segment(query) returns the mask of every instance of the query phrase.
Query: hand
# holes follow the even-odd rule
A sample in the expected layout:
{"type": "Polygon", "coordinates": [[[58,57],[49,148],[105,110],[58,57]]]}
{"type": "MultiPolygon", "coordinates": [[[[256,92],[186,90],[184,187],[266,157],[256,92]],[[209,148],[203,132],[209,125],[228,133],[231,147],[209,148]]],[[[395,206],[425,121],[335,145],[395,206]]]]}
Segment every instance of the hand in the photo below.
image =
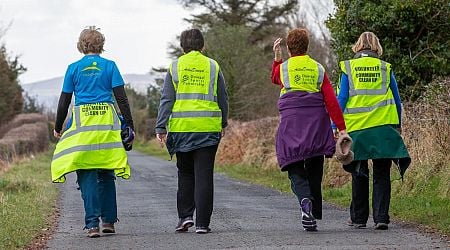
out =
{"type": "Polygon", "coordinates": [[[225,137],[226,133],[224,127],[221,132],[221,136],[222,138],[225,137]]]}
{"type": "Polygon", "coordinates": [[[280,44],[282,40],[282,38],[277,38],[274,42],[273,46],[274,56],[275,54],[274,60],[277,61],[281,61],[282,59],[282,52],[280,44]]]}
{"type": "Polygon", "coordinates": [[[54,137],[58,139],[60,139],[62,134],[57,132],[54,130],[53,133],[54,137]]]}
{"type": "Polygon", "coordinates": [[[339,133],[339,137],[343,136],[347,134],[346,130],[344,129],[345,130],[340,130],[339,133]]]}
{"type": "Polygon", "coordinates": [[[166,142],[166,134],[156,134],[156,137],[160,144],[161,148],[163,148],[166,142]]]}
{"type": "Polygon", "coordinates": [[[336,140],[338,140],[338,138],[347,134],[346,130],[344,130],[338,131],[337,129],[333,129],[333,133],[335,141],[336,140]]]}
{"type": "Polygon", "coordinates": [[[403,128],[400,127],[396,128],[400,135],[402,134],[402,129],[403,128]]]}

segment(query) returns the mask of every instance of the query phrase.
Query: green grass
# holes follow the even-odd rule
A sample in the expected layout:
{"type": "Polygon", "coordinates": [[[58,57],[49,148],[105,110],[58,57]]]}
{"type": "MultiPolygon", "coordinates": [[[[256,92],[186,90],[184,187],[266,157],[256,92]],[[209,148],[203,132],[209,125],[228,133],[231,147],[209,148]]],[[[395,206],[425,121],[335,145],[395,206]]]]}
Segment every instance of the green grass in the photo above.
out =
{"type": "MultiPolygon", "coordinates": [[[[450,233],[450,199],[438,194],[438,187],[441,185],[449,185],[445,182],[445,178],[437,175],[424,181],[418,180],[414,180],[415,189],[409,190],[399,179],[398,171],[392,168],[392,193],[390,209],[390,214],[393,219],[399,220],[403,220],[430,226],[445,234],[450,233]]],[[[216,165],[216,171],[223,173],[233,178],[272,188],[281,192],[291,192],[289,180],[286,173],[282,172],[277,169],[263,169],[256,166],[228,165],[226,166],[216,165]]],[[[343,207],[349,207],[351,199],[351,183],[338,188],[330,188],[325,187],[323,190],[323,197],[325,200],[343,207]]],[[[160,148],[156,141],[144,143],[140,143],[135,149],[152,155],[162,157],[168,160],[168,153],[164,148],[160,148]]],[[[370,191],[372,191],[372,179],[370,185],[370,191]]],[[[408,178],[408,171],[406,175],[408,178]]]]}
{"type": "Polygon", "coordinates": [[[33,159],[25,160],[13,165],[7,172],[0,175],[0,249],[20,249],[30,244],[32,240],[48,227],[49,219],[54,212],[58,191],[57,185],[51,183],[51,178],[50,171],[51,151],[40,155],[33,159]]]}
{"type": "MultiPolygon", "coordinates": [[[[390,209],[390,214],[392,218],[429,226],[436,229],[445,234],[450,233],[450,198],[439,195],[438,190],[441,185],[448,185],[442,176],[433,176],[426,181],[420,180],[414,180],[415,189],[410,190],[406,187],[405,183],[395,179],[398,171],[393,169],[392,171],[392,187],[390,209]]],[[[351,183],[338,188],[324,188],[323,193],[324,199],[344,207],[349,207],[351,200],[351,183]]],[[[371,177],[370,184],[370,193],[372,193],[372,185],[373,181],[371,177]]],[[[369,200],[371,208],[371,197],[369,200]]],[[[406,177],[409,175],[407,171],[406,177]]]]}

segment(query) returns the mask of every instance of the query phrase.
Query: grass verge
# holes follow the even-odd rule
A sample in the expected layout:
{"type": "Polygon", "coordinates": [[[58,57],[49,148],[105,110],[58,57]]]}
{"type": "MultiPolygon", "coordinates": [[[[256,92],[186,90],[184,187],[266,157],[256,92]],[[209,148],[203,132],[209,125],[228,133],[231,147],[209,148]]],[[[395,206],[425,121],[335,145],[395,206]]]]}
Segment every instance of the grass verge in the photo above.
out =
{"type": "Polygon", "coordinates": [[[57,186],[51,183],[50,173],[51,149],[47,152],[39,155],[32,159],[24,160],[12,165],[8,171],[0,175],[0,249],[20,249],[27,246],[38,236],[44,231],[49,229],[48,224],[55,210],[58,193],[57,186]]]}
{"type": "MultiPolygon", "coordinates": [[[[450,234],[450,199],[440,196],[436,191],[440,185],[447,185],[444,177],[434,176],[423,183],[415,182],[416,187],[421,187],[407,192],[400,180],[392,181],[392,193],[390,209],[390,214],[394,219],[417,223],[428,226],[435,229],[444,234],[450,234]]],[[[223,173],[233,178],[246,181],[275,189],[282,192],[291,192],[289,180],[286,173],[282,172],[277,169],[263,169],[256,166],[228,165],[216,165],[216,171],[223,173]]],[[[323,192],[324,199],[335,204],[348,208],[351,200],[351,182],[339,188],[324,187],[323,192]]],[[[139,142],[135,148],[137,150],[151,155],[168,159],[168,154],[164,147],[162,149],[156,141],[139,142]]],[[[392,179],[398,179],[398,173],[396,169],[392,167],[392,179]]],[[[372,180],[369,187],[372,188],[372,180]]]]}

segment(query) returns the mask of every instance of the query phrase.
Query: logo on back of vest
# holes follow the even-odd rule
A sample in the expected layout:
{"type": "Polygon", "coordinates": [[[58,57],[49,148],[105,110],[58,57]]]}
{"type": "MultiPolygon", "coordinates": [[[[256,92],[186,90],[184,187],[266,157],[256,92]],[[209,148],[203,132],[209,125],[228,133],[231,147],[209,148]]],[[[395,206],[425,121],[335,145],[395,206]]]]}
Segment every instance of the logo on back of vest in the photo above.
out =
{"type": "Polygon", "coordinates": [[[195,72],[201,73],[205,72],[205,69],[201,69],[191,68],[184,68],[184,71],[195,72]]]}
{"type": "Polygon", "coordinates": [[[294,82],[297,84],[309,84],[316,85],[316,78],[314,76],[305,74],[299,75],[298,74],[294,76],[294,82]]]}
{"type": "Polygon", "coordinates": [[[180,78],[183,80],[179,82],[180,85],[199,86],[203,87],[207,84],[206,82],[206,78],[203,73],[198,75],[196,74],[192,74],[188,75],[184,75],[180,78]]]}
{"type": "Polygon", "coordinates": [[[314,72],[315,70],[308,67],[296,67],[298,68],[293,68],[292,71],[298,72],[305,71],[314,72]]]}

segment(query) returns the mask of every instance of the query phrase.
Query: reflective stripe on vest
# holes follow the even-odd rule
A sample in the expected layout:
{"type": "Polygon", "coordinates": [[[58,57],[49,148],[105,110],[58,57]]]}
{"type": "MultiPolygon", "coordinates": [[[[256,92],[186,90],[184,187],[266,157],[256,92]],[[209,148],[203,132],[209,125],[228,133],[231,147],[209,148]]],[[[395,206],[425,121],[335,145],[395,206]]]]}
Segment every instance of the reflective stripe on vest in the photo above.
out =
{"type": "Polygon", "coordinates": [[[348,132],[389,124],[398,124],[399,120],[395,103],[391,89],[389,87],[390,79],[387,78],[390,76],[390,64],[387,63],[377,58],[367,57],[354,59],[341,62],[341,70],[348,75],[349,91],[349,98],[344,112],[344,118],[348,132]]]}
{"type": "Polygon", "coordinates": [[[116,142],[112,143],[106,143],[94,145],[87,145],[75,146],[62,151],[58,153],[53,156],[53,160],[55,160],[65,155],[76,152],[81,151],[89,151],[105,149],[118,148],[122,148],[123,146],[124,145],[120,142],[116,142]]]}
{"type": "Polygon", "coordinates": [[[72,117],[73,121],[69,129],[65,131],[56,146],[51,165],[52,177],[53,182],[65,182],[65,174],[82,169],[101,169],[114,170],[117,176],[128,179],[130,175],[130,168],[127,162],[127,156],[123,146],[120,134],[121,128],[119,119],[112,104],[104,103],[96,103],[77,106],[73,107],[72,117]]]}
{"type": "Polygon", "coordinates": [[[217,102],[217,83],[219,68],[218,64],[213,60],[203,55],[197,51],[191,51],[173,62],[170,68],[170,72],[172,76],[173,83],[176,94],[171,116],[169,119],[168,132],[220,132],[222,123],[222,114],[217,102]]]}
{"type": "Polygon", "coordinates": [[[375,105],[367,107],[363,107],[347,108],[344,110],[344,114],[350,114],[365,113],[370,112],[376,109],[376,108],[391,105],[395,105],[395,100],[393,99],[387,99],[389,100],[384,100],[380,102],[375,105]]]}
{"type": "Polygon", "coordinates": [[[199,117],[221,117],[222,115],[221,111],[185,111],[181,112],[172,112],[172,118],[176,118],[199,117]]]}
{"type": "Polygon", "coordinates": [[[306,56],[292,57],[280,65],[280,69],[282,73],[281,79],[283,84],[283,87],[280,93],[282,95],[288,92],[295,91],[320,92],[321,86],[323,82],[325,72],[323,66],[319,63],[310,58],[309,56],[305,55],[306,56]],[[313,82],[317,84],[311,89],[311,80],[305,79],[306,77],[311,78],[318,78],[313,82]],[[297,67],[301,67],[306,70],[297,73],[297,72],[291,73],[297,67]]]}

